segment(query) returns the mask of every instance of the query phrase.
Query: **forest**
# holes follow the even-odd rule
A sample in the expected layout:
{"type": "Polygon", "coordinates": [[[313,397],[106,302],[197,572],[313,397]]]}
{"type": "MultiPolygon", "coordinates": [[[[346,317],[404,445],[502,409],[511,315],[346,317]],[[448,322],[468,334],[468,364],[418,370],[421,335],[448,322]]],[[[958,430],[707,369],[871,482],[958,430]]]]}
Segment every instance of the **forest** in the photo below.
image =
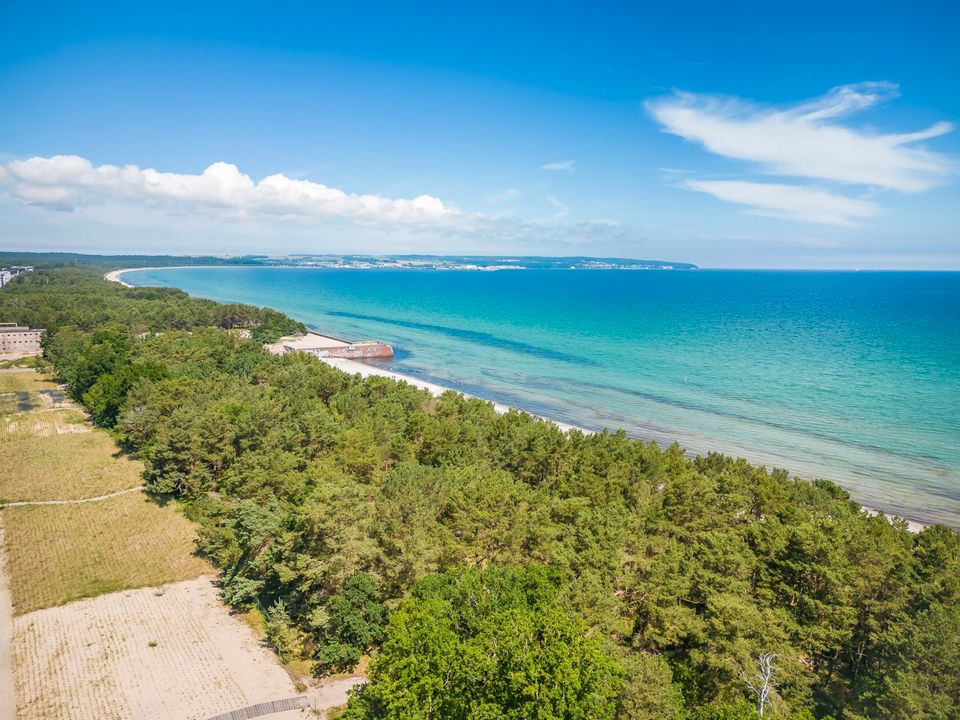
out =
{"type": "Polygon", "coordinates": [[[640,720],[743,720],[757,717],[838,720],[948,720],[960,717],[960,537],[951,529],[936,525],[911,534],[903,522],[866,514],[839,486],[826,480],[806,481],[720,454],[690,458],[678,445],[663,448],[613,430],[592,434],[569,432],[517,410],[498,415],[489,403],[450,392],[438,398],[402,382],[346,375],[307,355],[268,355],[261,343],[304,327],[273,310],[194,299],[176,290],[121,287],[101,279],[102,265],[39,266],[0,291],[0,319],[47,328],[43,351],[73,395],[125,452],[144,461],[147,487],[160,502],[179,502],[200,532],[199,551],[219,566],[225,601],[263,613],[268,638],[282,658],[308,662],[317,674],[346,671],[369,658],[368,678],[345,711],[348,718],[614,718],[640,720]]]}

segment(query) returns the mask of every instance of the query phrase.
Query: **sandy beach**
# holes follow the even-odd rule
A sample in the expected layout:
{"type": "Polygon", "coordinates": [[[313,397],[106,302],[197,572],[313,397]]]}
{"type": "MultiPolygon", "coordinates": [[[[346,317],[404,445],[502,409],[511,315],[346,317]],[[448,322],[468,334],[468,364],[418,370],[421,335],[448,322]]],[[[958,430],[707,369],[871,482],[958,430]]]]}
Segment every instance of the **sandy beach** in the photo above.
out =
{"type": "MultiPolygon", "coordinates": [[[[350,374],[359,374],[363,377],[379,376],[389,378],[396,381],[401,381],[425,390],[437,397],[448,391],[456,392],[465,397],[477,397],[461,391],[421,380],[411,376],[375,367],[359,361],[340,358],[318,358],[333,367],[350,374]]],[[[593,431],[582,428],[550,418],[537,415],[525,410],[494,402],[492,404],[496,412],[502,414],[512,410],[518,410],[552,423],[565,432],[575,429],[586,434],[592,434],[593,431]]],[[[478,398],[486,402],[490,402],[482,398],[478,398]]]]}
{"type": "Polygon", "coordinates": [[[146,267],[124,268],[111,271],[104,275],[104,279],[117,283],[125,287],[130,288],[136,287],[122,280],[123,273],[139,270],[181,269],[179,268],[195,267],[193,266],[165,266],[161,267],[157,266],[146,267]]]}

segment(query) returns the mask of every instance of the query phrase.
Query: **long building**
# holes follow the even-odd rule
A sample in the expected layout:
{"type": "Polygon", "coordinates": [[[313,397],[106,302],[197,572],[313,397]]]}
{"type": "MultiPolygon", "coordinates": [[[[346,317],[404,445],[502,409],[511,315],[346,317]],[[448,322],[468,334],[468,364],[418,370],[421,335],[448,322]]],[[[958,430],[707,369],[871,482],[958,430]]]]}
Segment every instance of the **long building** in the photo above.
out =
{"type": "Polygon", "coordinates": [[[42,354],[41,340],[45,329],[33,329],[13,323],[0,323],[0,357],[8,356],[19,357],[37,355],[42,354]]]}
{"type": "Polygon", "coordinates": [[[275,354],[285,354],[293,352],[301,352],[311,354],[321,358],[342,358],[353,359],[388,358],[393,356],[393,349],[389,344],[373,341],[361,341],[353,342],[339,338],[309,332],[305,336],[284,338],[266,348],[275,354]]]}

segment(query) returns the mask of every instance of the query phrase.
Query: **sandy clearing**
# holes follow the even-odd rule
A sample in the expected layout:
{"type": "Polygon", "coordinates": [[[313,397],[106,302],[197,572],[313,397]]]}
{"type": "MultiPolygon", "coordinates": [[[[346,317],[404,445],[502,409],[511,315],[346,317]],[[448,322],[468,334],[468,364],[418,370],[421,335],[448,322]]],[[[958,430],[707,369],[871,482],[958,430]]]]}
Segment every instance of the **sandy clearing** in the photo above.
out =
{"type": "Polygon", "coordinates": [[[154,588],[118,592],[30,613],[14,619],[13,651],[18,720],[103,720],[110,718],[138,720],[201,719],[249,705],[298,695],[292,681],[269,650],[262,646],[251,628],[232,615],[220,600],[210,576],[168,585],[161,592],[154,588]]]}
{"type": "Polygon", "coordinates": [[[14,718],[15,712],[15,696],[12,667],[11,648],[11,641],[13,629],[12,604],[5,564],[5,551],[2,513],[0,513],[0,718],[14,718]]]}
{"type": "Polygon", "coordinates": [[[357,685],[366,682],[367,678],[360,676],[350,676],[343,678],[331,679],[323,681],[322,685],[312,690],[307,693],[312,709],[323,711],[345,705],[349,699],[348,692],[357,685]]]}

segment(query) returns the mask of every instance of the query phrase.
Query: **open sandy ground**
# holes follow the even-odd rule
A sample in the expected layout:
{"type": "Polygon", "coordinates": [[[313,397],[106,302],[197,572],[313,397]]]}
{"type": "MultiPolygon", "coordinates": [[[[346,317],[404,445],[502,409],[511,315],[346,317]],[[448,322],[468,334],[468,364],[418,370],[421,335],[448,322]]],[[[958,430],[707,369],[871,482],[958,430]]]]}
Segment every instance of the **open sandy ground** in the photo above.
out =
{"type": "Polygon", "coordinates": [[[12,611],[12,602],[9,590],[8,576],[5,571],[4,534],[2,513],[0,513],[0,718],[14,718],[16,705],[11,658],[11,641],[13,628],[12,611]]]}
{"type": "Polygon", "coordinates": [[[205,718],[249,705],[300,694],[273,654],[261,645],[251,628],[230,614],[220,600],[210,575],[165,586],[118,592],[61,606],[35,611],[15,618],[12,644],[18,720],[76,720],[205,718]]]}

